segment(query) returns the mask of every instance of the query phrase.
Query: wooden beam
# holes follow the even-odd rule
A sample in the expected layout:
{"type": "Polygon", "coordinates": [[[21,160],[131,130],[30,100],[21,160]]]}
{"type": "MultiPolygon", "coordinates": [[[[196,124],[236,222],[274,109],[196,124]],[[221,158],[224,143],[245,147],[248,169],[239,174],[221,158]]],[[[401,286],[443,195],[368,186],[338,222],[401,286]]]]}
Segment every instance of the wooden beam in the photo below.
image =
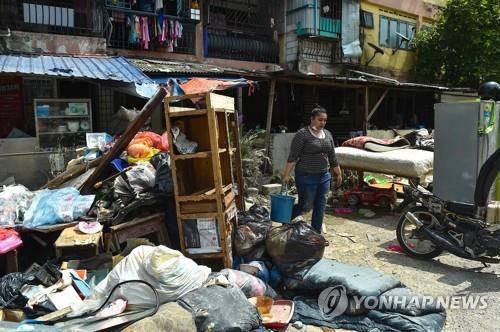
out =
{"type": "Polygon", "coordinates": [[[274,101],[275,89],[276,85],[276,81],[274,78],[271,82],[269,93],[268,103],[268,107],[266,125],[265,143],[266,151],[266,155],[269,156],[270,154],[270,134],[272,121],[272,117],[274,101]]]}
{"type": "Polygon", "coordinates": [[[380,105],[388,93],[389,91],[388,87],[383,93],[382,95],[374,106],[369,113],[367,117],[367,122],[370,120],[380,105]]]}
{"type": "Polygon", "coordinates": [[[367,86],[365,87],[365,91],[364,106],[365,104],[364,115],[363,127],[364,135],[368,134],[367,133],[368,127],[368,123],[369,105],[369,87],[367,86]]]}
{"type": "Polygon", "coordinates": [[[164,88],[159,88],[150,100],[145,104],[137,118],[130,124],[121,137],[114,145],[110,151],[103,156],[101,161],[92,174],[83,185],[80,191],[83,194],[87,194],[91,192],[95,183],[96,183],[103,172],[109,166],[110,162],[120,154],[128,145],[147,120],[152,114],[157,106],[160,105],[163,99],[168,94],[164,88]]]}
{"type": "Polygon", "coordinates": [[[237,110],[234,114],[234,118],[232,122],[233,128],[233,141],[236,149],[234,153],[235,160],[236,178],[236,182],[238,187],[237,206],[240,211],[245,211],[244,192],[245,191],[242,167],[241,147],[240,140],[240,135],[238,123],[239,121],[239,115],[237,110]]]}
{"type": "Polygon", "coordinates": [[[304,85],[325,86],[331,86],[349,88],[362,88],[366,86],[365,84],[354,83],[350,82],[338,82],[330,81],[327,79],[320,79],[308,78],[310,79],[304,78],[305,79],[290,77],[276,77],[275,80],[282,81],[288,83],[304,85]]]}
{"type": "Polygon", "coordinates": [[[237,110],[242,113],[243,111],[243,89],[244,88],[240,87],[238,88],[237,89],[237,110]]]}

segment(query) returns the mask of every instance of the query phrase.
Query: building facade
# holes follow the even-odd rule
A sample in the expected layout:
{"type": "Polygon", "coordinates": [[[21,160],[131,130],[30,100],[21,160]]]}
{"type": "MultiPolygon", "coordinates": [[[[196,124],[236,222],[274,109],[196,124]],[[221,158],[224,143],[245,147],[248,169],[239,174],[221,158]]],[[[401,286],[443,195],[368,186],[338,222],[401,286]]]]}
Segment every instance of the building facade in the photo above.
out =
{"type": "Polygon", "coordinates": [[[385,76],[402,80],[410,80],[413,67],[415,63],[415,54],[411,47],[410,42],[417,32],[430,26],[434,23],[438,9],[445,5],[446,1],[408,0],[401,1],[385,0],[361,0],[361,23],[360,36],[363,52],[359,63],[371,72],[385,76]]]}

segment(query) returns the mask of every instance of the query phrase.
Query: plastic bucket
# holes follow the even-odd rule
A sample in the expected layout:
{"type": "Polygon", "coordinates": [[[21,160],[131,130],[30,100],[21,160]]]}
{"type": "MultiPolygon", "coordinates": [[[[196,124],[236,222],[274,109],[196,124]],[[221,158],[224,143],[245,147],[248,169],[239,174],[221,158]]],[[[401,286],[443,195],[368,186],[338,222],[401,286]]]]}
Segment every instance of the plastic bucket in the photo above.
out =
{"type": "Polygon", "coordinates": [[[290,223],[292,215],[294,203],[295,201],[295,197],[286,195],[272,194],[271,197],[271,220],[276,222],[285,223],[290,223]]]}

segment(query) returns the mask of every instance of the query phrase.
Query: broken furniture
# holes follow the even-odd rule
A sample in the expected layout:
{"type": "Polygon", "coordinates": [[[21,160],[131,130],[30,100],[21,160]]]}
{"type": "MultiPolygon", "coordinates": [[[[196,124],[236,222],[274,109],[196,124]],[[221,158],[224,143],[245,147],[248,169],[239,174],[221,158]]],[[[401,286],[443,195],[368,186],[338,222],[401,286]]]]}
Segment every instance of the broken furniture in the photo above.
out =
{"type": "Polygon", "coordinates": [[[99,254],[99,250],[102,239],[102,232],[98,232],[94,234],[88,234],[82,233],[73,227],[70,227],[63,230],[54,244],[57,259],[63,256],[63,252],[66,254],[77,254],[85,258],[95,256],[99,254]]]}
{"type": "Polygon", "coordinates": [[[232,221],[236,215],[236,199],[232,183],[242,184],[241,165],[238,161],[239,149],[232,146],[239,138],[238,128],[235,120],[234,99],[213,93],[203,93],[201,94],[169,97],[165,99],[165,114],[167,130],[171,144],[171,165],[181,249],[183,254],[194,259],[222,259],[225,267],[232,267],[231,239],[232,229],[232,221]],[[197,142],[197,149],[194,153],[182,154],[175,147],[177,142],[173,139],[172,128],[176,127],[187,140],[197,142]],[[182,100],[185,104],[190,100],[202,101],[204,109],[173,106],[182,100]],[[236,163],[236,176],[233,176],[233,157],[236,163]],[[232,131],[233,137],[229,139],[232,131]]]}
{"type": "Polygon", "coordinates": [[[127,239],[145,237],[149,235],[154,235],[157,241],[156,245],[165,245],[170,247],[170,242],[168,232],[165,223],[165,213],[157,213],[147,217],[137,218],[131,220],[120,224],[109,227],[110,235],[110,239],[106,241],[105,248],[106,253],[110,250],[111,244],[115,249],[119,250],[121,244],[126,242],[127,239]]]}

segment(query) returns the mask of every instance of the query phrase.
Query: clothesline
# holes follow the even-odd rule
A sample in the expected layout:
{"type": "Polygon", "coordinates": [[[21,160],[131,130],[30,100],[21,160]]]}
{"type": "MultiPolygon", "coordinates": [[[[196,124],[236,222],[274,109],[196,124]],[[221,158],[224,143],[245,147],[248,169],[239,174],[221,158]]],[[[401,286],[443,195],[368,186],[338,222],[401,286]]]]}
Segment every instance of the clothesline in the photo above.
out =
{"type": "Polygon", "coordinates": [[[172,19],[161,13],[153,17],[149,16],[131,15],[126,15],[122,12],[116,12],[112,12],[112,16],[117,23],[125,23],[127,28],[128,42],[134,44],[140,44],[144,50],[149,50],[151,42],[155,41],[160,45],[166,47],[168,52],[173,52],[179,41],[183,36],[183,24],[178,20],[172,19]]]}

